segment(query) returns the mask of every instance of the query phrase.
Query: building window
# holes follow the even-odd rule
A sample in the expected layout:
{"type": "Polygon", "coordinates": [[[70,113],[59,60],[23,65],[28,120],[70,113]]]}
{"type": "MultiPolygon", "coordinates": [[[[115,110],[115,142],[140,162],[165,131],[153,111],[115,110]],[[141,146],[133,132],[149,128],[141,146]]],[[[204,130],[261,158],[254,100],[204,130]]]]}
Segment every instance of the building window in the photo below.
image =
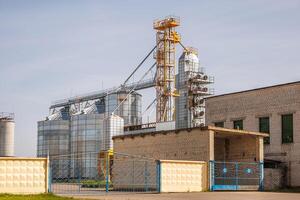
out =
{"type": "Polygon", "coordinates": [[[233,128],[236,129],[243,130],[243,120],[237,120],[233,121],[233,128]]]}
{"type": "MultiPolygon", "coordinates": [[[[260,117],[259,120],[259,132],[266,133],[270,133],[270,128],[269,117],[260,117]]],[[[266,137],[265,139],[264,137],[264,144],[270,144],[270,137],[266,137]]]]}
{"type": "Polygon", "coordinates": [[[282,133],[282,143],[292,143],[293,141],[293,114],[286,114],[281,116],[281,120],[282,124],[281,123],[282,131],[281,129],[282,133]]]}
{"type": "Polygon", "coordinates": [[[224,122],[215,122],[214,125],[216,127],[224,127],[224,122]]]}

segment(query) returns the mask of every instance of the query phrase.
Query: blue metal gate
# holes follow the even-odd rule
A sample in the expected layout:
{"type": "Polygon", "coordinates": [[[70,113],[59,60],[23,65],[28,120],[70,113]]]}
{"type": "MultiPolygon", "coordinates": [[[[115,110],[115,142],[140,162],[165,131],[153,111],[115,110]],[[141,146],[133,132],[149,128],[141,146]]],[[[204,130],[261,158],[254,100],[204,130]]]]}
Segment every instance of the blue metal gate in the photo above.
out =
{"type": "Polygon", "coordinates": [[[263,163],[255,162],[230,162],[210,161],[210,191],[221,190],[263,190],[263,163]]]}

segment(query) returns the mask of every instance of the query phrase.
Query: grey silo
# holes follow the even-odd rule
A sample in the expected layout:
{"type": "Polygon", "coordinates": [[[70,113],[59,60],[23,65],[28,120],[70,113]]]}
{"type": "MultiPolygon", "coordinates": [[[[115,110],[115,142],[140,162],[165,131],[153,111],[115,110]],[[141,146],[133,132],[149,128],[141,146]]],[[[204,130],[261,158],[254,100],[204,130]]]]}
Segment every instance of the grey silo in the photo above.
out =
{"type": "Polygon", "coordinates": [[[111,93],[100,99],[89,102],[84,107],[80,106],[76,106],[62,107],[58,108],[47,117],[46,120],[38,122],[38,157],[45,157],[49,155],[52,165],[55,169],[53,173],[53,177],[61,177],[61,175],[66,174],[70,177],[74,177],[76,172],[74,169],[81,169],[84,177],[95,177],[97,173],[97,161],[98,153],[102,150],[107,150],[113,147],[111,137],[117,134],[123,134],[123,129],[124,125],[136,125],[141,123],[141,95],[135,92],[128,95],[128,91],[119,91],[111,93]],[[116,120],[110,118],[113,111],[116,116],[121,116],[116,120]],[[127,96],[127,98],[120,107],[116,109],[119,103],[123,101],[127,96]]]}

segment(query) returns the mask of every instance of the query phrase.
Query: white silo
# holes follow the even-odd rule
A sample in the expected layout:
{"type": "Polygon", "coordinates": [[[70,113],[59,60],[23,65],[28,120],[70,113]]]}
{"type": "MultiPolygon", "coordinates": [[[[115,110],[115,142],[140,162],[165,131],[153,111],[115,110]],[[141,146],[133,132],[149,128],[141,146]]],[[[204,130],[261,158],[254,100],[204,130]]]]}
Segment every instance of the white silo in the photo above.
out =
{"type": "Polygon", "coordinates": [[[14,129],[15,125],[14,118],[14,114],[10,113],[0,113],[0,157],[9,157],[14,156],[14,129]]]}

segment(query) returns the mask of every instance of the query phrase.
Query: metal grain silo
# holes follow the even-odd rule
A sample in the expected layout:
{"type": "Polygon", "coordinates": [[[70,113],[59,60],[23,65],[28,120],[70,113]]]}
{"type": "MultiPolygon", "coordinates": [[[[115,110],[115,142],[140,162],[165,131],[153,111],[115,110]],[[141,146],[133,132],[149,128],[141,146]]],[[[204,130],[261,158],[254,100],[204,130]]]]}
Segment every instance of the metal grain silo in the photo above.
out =
{"type": "Polygon", "coordinates": [[[0,157],[7,157],[14,156],[14,129],[15,125],[14,118],[14,114],[12,113],[0,113],[0,157]]]}
{"type": "Polygon", "coordinates": [[[176,88],[178,89],[180,96],[176,99],[175,103],[176,107],[176,129],[205,126],[205,104],[204,97],[211,95],[211,92],[207,85],[213,82],[213,77],[207,76],[204,72],[203,68],[200,68],[200,63],[198,57],[198,53],[197,49],[191,47],[187,47],[182,54],[179,59],[178,73],[177,77],[176,88]]]}
{"type": "Polygon", "coordinates": [[[142,102],[140,93],[134,92],[129,95],[128,96],[128,91],[117,91],[119,92],[112,93],[106,96],[106,112],[109,116],[113,113],[123,118],[124,120],[124,125],[137,125],[142,123],[141,114],[141,100],[142,102]]]}
{"type": "Polygon", "coordinates": [[[198,50],[187,47],[189,51],[184,51],[180,57],[179,60],[177,80],[177,84],[176,87],[181,95],[175,100],[176,110],[176,128],[188,128],[192,127],[191,118],[191,113],[189,107],[188,109],[189,93],[187,83],[189,76],[190,73],[197,73],[200,71],[199,62],[197,51],[198,50]]]}

